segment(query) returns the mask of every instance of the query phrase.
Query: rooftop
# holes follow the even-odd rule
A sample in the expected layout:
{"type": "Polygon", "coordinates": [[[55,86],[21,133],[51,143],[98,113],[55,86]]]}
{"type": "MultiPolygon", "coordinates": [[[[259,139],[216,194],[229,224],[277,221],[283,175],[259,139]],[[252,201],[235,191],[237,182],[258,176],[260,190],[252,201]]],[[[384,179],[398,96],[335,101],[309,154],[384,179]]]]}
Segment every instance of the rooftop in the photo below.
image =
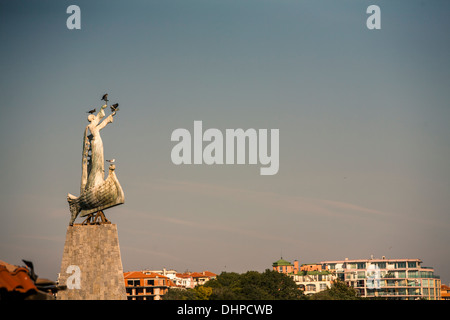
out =
{"type": "Polygon", "coordinates": [[[274,267],[279,266],[292,266],[292,263],[283,259],[282,257],[281,259],[273,263],[273,265],[274,267]]]}

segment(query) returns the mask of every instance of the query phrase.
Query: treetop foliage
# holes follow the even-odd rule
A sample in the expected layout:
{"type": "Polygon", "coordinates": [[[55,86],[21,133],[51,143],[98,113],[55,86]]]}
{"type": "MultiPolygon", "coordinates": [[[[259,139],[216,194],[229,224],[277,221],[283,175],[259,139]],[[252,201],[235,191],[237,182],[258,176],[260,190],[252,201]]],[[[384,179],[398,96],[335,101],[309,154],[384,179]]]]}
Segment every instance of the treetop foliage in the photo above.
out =
{"type": "Polygon", "coordinates": [[[241,274],[233,272],[223,272],[214,279],[210,280],[202,286],[198,286],[192,289],[170,289],[163,297],[164,300],[304,300],[308,299],[315,300],[351,300],[360,299],[357,295],[356,290],[347,286],[343,281],[336,281],[330,288],[307,297],[298,287],[292,278],[287,275],[268,269],[263,272],[251,271],[241,274]]]}

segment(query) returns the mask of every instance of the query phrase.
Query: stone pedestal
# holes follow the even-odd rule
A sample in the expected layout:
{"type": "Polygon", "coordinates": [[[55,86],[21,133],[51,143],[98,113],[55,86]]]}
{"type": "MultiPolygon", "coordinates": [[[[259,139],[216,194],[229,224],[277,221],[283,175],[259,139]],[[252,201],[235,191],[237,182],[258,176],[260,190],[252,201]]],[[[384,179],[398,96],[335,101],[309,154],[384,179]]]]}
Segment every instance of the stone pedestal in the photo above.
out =
{"type": "Polygon", "coordinates": [[[68,289],[57,292],[57,300],[127,300],[126,294],[121,257],[120,253],[117,228],[116,224],[103,224],[99,225],[74,225],[67,228],[66,240],[63,255],[59,280],[60,285],[67,285],[68,289]]]}

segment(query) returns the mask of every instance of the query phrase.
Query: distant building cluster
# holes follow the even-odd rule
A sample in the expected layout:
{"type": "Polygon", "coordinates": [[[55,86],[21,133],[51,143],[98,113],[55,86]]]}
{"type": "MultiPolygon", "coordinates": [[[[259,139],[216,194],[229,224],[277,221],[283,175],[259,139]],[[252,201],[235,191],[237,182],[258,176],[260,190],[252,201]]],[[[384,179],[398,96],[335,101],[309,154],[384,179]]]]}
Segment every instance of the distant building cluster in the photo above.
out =
{"type": "Polygon", "coordinates": [[[373,258],[352,260],[348,259],[333,261],[323,261],[319,263],[299,265],[297,260],[292,263],[281,258],[272,264],[273,270],[289,275],[306,294],[310,295],[330,288],[333,282],[339,279],[357,290],[359,296],[369,298],[377,297],[392,300],[409,300],[424,299],[433,300],[450,299],[450,288],[446,286],[447,290],[441,286],[440,276],[434,275],[434,268],[421,266],[422,262],[420,259],[387,259],[383,256],[379,259],[373,258]]]}
{"type": "Polygon", "coordinates": [[[188,272],[180,273],[174,270],[166,270],[165,268],[161,270],[149,270],[125,272],[124,276],[126,292],[128,300],[160,300],[163,295],[166,294],[169,288],[193,288],[199,285],[202,285],[211,279],[216,278],[216,274],[209,271],[197,272],[188,272]]]}

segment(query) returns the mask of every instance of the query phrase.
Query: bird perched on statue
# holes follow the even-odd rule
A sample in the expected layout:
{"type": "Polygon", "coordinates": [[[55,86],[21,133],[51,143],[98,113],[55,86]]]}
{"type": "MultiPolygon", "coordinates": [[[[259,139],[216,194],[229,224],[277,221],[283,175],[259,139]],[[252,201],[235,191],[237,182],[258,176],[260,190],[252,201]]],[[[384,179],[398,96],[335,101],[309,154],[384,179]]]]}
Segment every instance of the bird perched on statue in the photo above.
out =
{"type": "Polygon", "coordinates": [[[118,111],[120,109],[118,108],[119,104],[117,103],[115,104],[110,106],[112,112],[118,111]]]}
{"type": "Polygon", "coordinates": [[[110,159],[112,160],[105,160],[110,163],[114,163],[115,161],[115,159],[110,159]]]}
{"type": "Polygon", "coordinates": [[[90,111],[86,112],[92,114],[96,112],[96,109],[91,109],[93,110],[88,110],[90,111]]]}
{"type": "Polygon", "coordinates": [[[109,101],[106,99],[108,98],[108,94],[104,94],[101,99],[101,100],[105,101],[109,101]]]}

